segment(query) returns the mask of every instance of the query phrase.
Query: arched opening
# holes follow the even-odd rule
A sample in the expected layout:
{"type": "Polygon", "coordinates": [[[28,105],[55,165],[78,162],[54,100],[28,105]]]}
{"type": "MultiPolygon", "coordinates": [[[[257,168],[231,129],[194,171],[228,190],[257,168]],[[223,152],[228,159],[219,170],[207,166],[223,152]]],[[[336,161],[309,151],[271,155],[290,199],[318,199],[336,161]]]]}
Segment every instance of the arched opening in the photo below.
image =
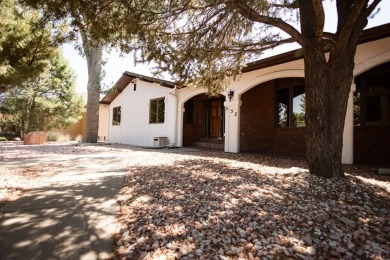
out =
{"type": "Polygon", "coordinates": [[[187,147],[192,146],[196,146],[208,148],[213,148],[224,149],[224,122],[225,118],[224,111],[224,104],[225,98],[223,95],[219,95],[210,97],[206,94],[200,94],[191,98],[184,103],[183,126],[183,146],[187,147]]]}
{"type": "Polygon", "coordinates": [[[260,84],[250,89],[241,95],[242,106],[241,107],[240,132],[240,151],[262,152],[286,155],[296,157],[305,157],[305,127],[304,123],[305,109],[305,95],[304,78],[291,77],[271,80],[260,84]]]}
{"type": "Polygon", "coordinates": [[[378,166],[390,166],[390,155],[389,151],[390,143],[390,61],[370,69],[355,78],[356,90],[354,97],[354,163],[366,164],[370,164],[378,166]]]}

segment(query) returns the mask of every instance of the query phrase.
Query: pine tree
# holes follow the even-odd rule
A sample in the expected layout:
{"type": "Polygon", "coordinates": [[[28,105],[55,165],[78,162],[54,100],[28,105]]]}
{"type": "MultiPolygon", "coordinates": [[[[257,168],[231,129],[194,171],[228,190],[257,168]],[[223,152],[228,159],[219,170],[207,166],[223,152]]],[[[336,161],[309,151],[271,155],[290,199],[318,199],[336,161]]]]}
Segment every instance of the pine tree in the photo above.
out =
{"type": "Polygon", "coordinates": [[[0,112],[5,114],[12,115],[13,121],[16,122],[22,137],[29,132],[34,131],[47,131],[54,127],[65,128],[71,124],[80,120],[81,116],[85,109],[82,97],[77,94],[75,90],[75,75],[65,60],[62,57],[58,56],[51,60],[45,71],[37,77],[7,91],[1,94],[0,103],[0,112]]]}
{"type": "Polygon", "coordinates": [[[96,35],[100,33],[94,25],[95,21],[103,22],[106,14],[104,10],[110,10],[114,13],[114,7],[110,5],[113,2],[101,1],[75,1],[71,0],[67,1],[59,0],[25,0],[29,5],[43,12],[47,20],[55,22],[62,21],[68,21],[73,30],[73,38],[80,36],[82,44],[81,48],[79,48],[87,60],[88,72],[87,97],[86,129],[83,138],[83,142],[92,143],[96,143],[98,138],[99,112],[99,105],[101,85],[102,69],[103,44],[96,35]]]}
{"type": "Polygon", "coordinates": [[[15,0],[1,0],[0,17],[0,93],[18,85],[40,74],[48,64],[51,58],[56,54],[57,50],[56,46],[60,41],[60,37],[54,37],[51,24],[46,24],[43,26],[38,26],[41,16],[37,11],[29,10],[25,6],[21,5],[15,0]]]}

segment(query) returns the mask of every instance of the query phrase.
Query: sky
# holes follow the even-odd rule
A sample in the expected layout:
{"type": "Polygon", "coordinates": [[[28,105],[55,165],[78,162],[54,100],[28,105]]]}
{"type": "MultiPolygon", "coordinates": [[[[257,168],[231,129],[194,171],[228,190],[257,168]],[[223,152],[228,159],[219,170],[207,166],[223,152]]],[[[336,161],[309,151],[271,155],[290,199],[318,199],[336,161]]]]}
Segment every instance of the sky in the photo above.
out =
{"type": "MultiPolygon", "coordinates": [[[[116,81],[120,78],[124,71],[128,71],[148,76],[153,76],[151,70],[155,64],[134,64],[132,55],[121,56],[119,52],[115,51],[111,51],[110,53],[104,53],[104,59],[106,59],[106,63],[103,69],[105,73],[105,76],[103,80],[103,85],[109,87],[113,86],[116,81]]],[[[62,48],[64,56],[69,62],[69,64],[76,74],[77,78],[76,87],[78,93],[85,93],[87,90],[87,83],[88,79],[87,64],[86,60],[81,56],[77,50],[75,50],[74,43],[63,44],[62,48]]],[[[373,19],[370,19],[366,28],[374,27],[386,23],[390,23],[390,0],[382,0],[381,4],[379,5],[380,11],[373,19]]],[[[325,30],[331,32],[335,31],[337,20],[334,6],[336,1],[323,1],[326,13],[325,30]]],[[[264,58],[298,48],[298,44],[291,44],[276,48],[263,54],[259,59],[264,58]]],[[[163,79],[170,80],[169,76],[163,79]]]]}

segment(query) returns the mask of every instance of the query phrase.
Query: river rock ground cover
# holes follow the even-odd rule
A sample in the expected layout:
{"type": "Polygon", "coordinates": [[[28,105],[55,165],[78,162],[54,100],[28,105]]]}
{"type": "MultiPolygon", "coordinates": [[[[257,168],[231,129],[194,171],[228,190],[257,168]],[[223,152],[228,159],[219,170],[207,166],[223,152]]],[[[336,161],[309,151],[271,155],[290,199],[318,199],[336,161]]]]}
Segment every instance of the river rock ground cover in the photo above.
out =
{"type": "Polygon", "coordinates": [[[120,259],[317,259],[388,259],[390,250],[390,177],[373,175],[373,169],[355,166],[346,166],[347,178],[340,180],[328,180],[312,176],[308,172],[306,164],[303,160],[280,159],[258,154],[228,154],[218,151],[200,151],[191,153],[173,153],[153,152],[132,160],[119,201],[121,205],[118,232],[115,238],[116,256],[120,259]]]}
{"type": "Polygon", "coordinates": [[[120,259],[329,259],[390,259],[390,177],[375,175],[372,168],[359,166],[345,166],[346,178],[341,180],[327,180],[309,175],[305,161],[279,158],[258,154],[229,154],[218,151],[169,149],[151,150],[125,145],[50,144],[39,146],[24,146],[19,142],[0,143],[0,163],[15,160],[30,160],[46,157],[45,163],[10,167],[0,164],[0,198],[3,204],[17,198],[35,187],[46,178],[58,174],[71,164],[71,160],[61,161],[60,156],[71,158],[80,154],[119,151],[128,155],[128,171],[118,202],[121,206],[114,243],[115,258],[120,259]]]}

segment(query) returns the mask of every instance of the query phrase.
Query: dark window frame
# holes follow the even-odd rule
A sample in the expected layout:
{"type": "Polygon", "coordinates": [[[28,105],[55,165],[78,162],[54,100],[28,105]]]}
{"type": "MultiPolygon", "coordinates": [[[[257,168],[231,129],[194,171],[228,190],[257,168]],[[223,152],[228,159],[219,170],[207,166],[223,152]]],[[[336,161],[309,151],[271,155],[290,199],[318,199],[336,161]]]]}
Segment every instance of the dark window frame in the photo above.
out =
{"type": "Polygon", "coordinates": [[[118,106],[113,108],[113,112],[112,125],[117,126],[119,126],[121,123],[121,106],[118,106]]]}
{"type": "Polygon", "coordinates": [[[165,121],[165,97],[160,97],[158,98],[150,99],[149,108],[149,124],[163,124],[165,121]],[[158,111],[153,111],[154,109],[154,108],[158,111]]]}
{"type": "MultiPolygon", "coordinates": [[[[389,80],[390,62],[387,62],[361,74],[355,77],[354,82],[356,85],[356,90],[353,96],[354,112],[353,110],[354,118],[354,127],[376,127],[374,128],[383,127],[390,127],[390,122],[385,120],[386,116],[382,114],[382,106],[384,106],[389,103],[390,99],[387,95],[388,101],[384,103],[379,89],[383,88],[390,89],[389,80]]],[[[386,106],[390,111],[390,106],[386,106]]]]}
{"type": "MultiPolygon", "coordinates": [[[[298,126],[296,120],[294,120],[294,91],[298,88],[303,88],[303,93],[295,97],[303,95],[305,96],[305,91],[304,78],[284,78],[275,80],[275,128],[280,129],[302,128],[306,127],[304,120],[302,125],[298,126]],[[279,97],[283,97],[279,94],[283,92],[282,91],[286,92],[287,89],[288,94],[287,101],[287,106],[282,109],[286,110],[287,116],[286,120],[286,125],[284,126],[281,125],[281,121],[279,117],[280,115],[280,109],[279,105],[284,103],[279,101],[283,100],[279,97]]],[[[303,113],[305,114],[305,110],[303,113]]]]}

